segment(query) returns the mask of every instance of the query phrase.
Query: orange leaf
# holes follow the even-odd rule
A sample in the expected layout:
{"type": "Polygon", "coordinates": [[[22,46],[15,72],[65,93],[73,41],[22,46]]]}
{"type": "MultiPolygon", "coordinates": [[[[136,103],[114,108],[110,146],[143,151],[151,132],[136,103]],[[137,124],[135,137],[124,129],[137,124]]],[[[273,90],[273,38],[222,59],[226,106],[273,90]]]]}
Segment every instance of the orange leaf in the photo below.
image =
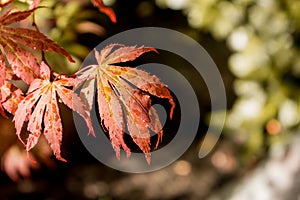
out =
{"type": "Polygon", "coordinates": [[[7,81],[4,82],[6,83],[2,86],[1,87],[1,92],[2,104],[5,109],[6,110],[13,115],[14,115],[19,103],[24,97],[23,96],[22,97],[23,93],[20,89],[17,88],[9,82],[7,81]]]}
{"type": "Polygon", "coordinates": [[[0,17],[0,46],[2,47],[4,56],[0,54],[0,71],[2,75],[0,77],[0,86],[4,84],[5,77],[3,75],[3,69],[5,72],[5,58],[7,59],[8,63],[16,75],[27,83],[30,84],[34,79],[38,77],[39,73],[39,66],[37,62],[36,57],[24,47],[29,48],[35,50],[56,52],[61,54],[67,57],[69,61],[74,62],[74,61],[68,52],[67,52],[61,47],[41,33],[37,31],[23,28],[8,27],[8,25],[18,22],[27,18],[33,13],[36,8],[25,11],[15,11],[17,12],[8,11],[0,17]]]}
{"type": "Polygon", "coordinates": [[[135,59],[144,53],[151,51],[157,51],[153,48],[147,47],[126,46],[118,44],[111,44],[99,52],[95,49],[95,54],[98,64],[86,66],[77,73],[77,79],[82,85],[81,93],[80,95],[89,110],[91,110],[94,96],[95,78],[97,87],[97,98],[99,114],[101,118],[101,123],[108,132],[112,144],[118,159],[120,156],[120,148],[122,147],[129,156],[130,150],[126,145],[123,138],[125,129],[124,121],[126,117],[128,130],[133,140],[139,147],[145,155],[147,162],[150,163],[150,129],[159,135],[156,147],[161,140],[163,132],[159,117],[155,109],[151,105],[151,95],[161,98],[166,98],[171,105],[170,118],[172,118],[175,103],[167,87],[156,77],[144,71],[133,68],[116,66],[117,63],[131,61],[135,59]],[[118,47],[117,49],[113,51],[114,47],[118,47]]]}
{"type": "Polygon", "coordinates": [[[22,178],[29,178],[31,175],[30,169],[35,169],[39,167],[40,166],[35,163],[31,162],[27,157],[26,153],[20,150],[18,146],[17,145],[13,145],[5,152],[1,161],[2,163],[3,169],[12,180],[17,182],[18,181],[22,178]]]}
{"type": "Polygon", "coordinates": [[[116,17],[114,11],[110,8],[104,5],[103,0],[91,0],[92,4],[100,10],[98,11],[100,11],[107,15],[113,23],[116,23],[117,22],[116,17]]]}
{"type": "Polygon", "coordinates": [[[74,85],[74,79],[62,75],[59,80],[57,75],[52,83],[50,80],[50,69],[43,61],[40,68],[41,78],[34,79],[31,84],[28,90],[27,95],[18,105],[14,118],[16,133],[18,137],[24,144],[26,146],[26,150],[29,151],[36,145],[42,132],[49,144],[57,159],[63,161],[67,161],[61,157],[61,153],[60,148],[62,140],[62,126],[57,101],[60,100],[70,108],[76,111],[85,119],[90,132],[94,135],[94,132],[89,114],[85,109],[84,104],[78,100],[79,98],[69,87],[74,85]],[[22,141],[20,134],[24,123],[24,122],[28,120],[27,130],[31,133],[30,134],[26,142],[22,141]],[[42,126],[44,123],[44,129],[42,126]],[[75,103],[73,104],[73,99],[75,103]]]}

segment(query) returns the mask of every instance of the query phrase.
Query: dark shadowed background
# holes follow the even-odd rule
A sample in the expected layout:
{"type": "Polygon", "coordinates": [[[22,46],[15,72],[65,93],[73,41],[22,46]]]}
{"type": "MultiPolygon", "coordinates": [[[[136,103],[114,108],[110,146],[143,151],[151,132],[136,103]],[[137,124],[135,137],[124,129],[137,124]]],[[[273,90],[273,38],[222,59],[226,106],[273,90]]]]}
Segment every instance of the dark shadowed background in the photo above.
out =
{"type": "MultiPolygon", "coordinates": [[[[62,154],[69,162],[63,163],[52,158],[51,162],[41,162],[38,170],[32,170],[32,177],[14,183],[4,172],[0,173],[0,199],[8,200],[15,199],[35,199],[56,200],[63,199],[86,200],[90,199],[107,200],[138,199],[153,200],[164,199],[168,200],[231,199],[262,199],[299,199],[300,157],[299,145],[300,95],[300,61],[299,56],[300,34],[300,2],[291,0],[165,0],[147,1],[129,0],[105,1],[116,13],[118,22],[114,24],[110,22],[109,18],[90,5],[88,0],[68,1],[43,0],[42,4],[51,8],[42,8],[36,12],[37,24],[42,31],[72,53],[80,64],[88,52],[108,37],[129,29],[147,26],[164,27],[184,33],[197,41],[206,49],[218,67],[223,79],[227,95],[228,109],[224,130],[215,148],[207,157],[199,159],[198,153],[201,142],[206,133],[210,111],[210,101],[206,86],[202,79],[194,76],[188,63],[167,52],[161,51],[159,55],[150,53],[142,56],[136,61],[129,63],[133,66],[149,62],[162,62],[184,71],[197,94],[201,112],[201,119],[198,133],[192,145],[180,159],[163,169],[153,172],[141,174],[124,173],[107,167],[93,158],[81,143],[72,120],[72,112],[61,104],[61,113],[64,126],[64,135],[62,147],[62,154]]],[[[17,141],[12,123],[8,120],[0,118],[0,153],[2,157],[7,149],[17,141]]],[[[74,73],[81,65],[69,65],[64,59],[48,53],[46,56],[57,72],[74,73]]],[[[212,124],[219,126],[218,119],[212,124]]],[[[172,137],[165,132],[166,139],[172,137]]],[[[21,8],[24,4],[16,2],[21,8]]]]}

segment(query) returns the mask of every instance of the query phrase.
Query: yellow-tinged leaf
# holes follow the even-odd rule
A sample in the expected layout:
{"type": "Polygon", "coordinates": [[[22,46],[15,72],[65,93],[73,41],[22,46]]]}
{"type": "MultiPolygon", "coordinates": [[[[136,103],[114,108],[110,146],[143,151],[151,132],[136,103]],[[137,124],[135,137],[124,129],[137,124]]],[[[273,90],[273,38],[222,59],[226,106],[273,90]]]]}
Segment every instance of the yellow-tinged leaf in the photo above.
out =
{"type": "Polygon", "coordinates": [[[120,148],[123,148],[129,157],[130,150],[126,145],[123,138],[125,129],[124,121],[126,118],[127,124],[127,128],[133,140],[144,153],[147,161],[150,165],[151,154],[150,153],[150,129],[158,134],[158,140],[156,146],[157,147],[162,138],[163,132],[159,117],[155,109],[151,105],[151,95],[161,98],[166,98],[171,105],[170,118],[172,118],[175,103],[167,87],[156,77],[144,71],[133,68],[117,66],[117,63],[125,62],[134,60],[144,53],[151,51],[157,52],[155,48],[147,47],[126,46],[119,44],[110,44],[99,52],[95,49],[95,56],[97,61],[97,65],[89,65],[80,70],[77,74],[78,85],[83,85],[80,96],[88,109],[91,110],[93,102],[95,82],[97,86],[97,99],[99,114],[104,129],[107,130],[114,150],[118,159],[120,156],[120,148]],[[112,49],[117,48],[116,51],[112,49]]]}
{"type": "Polygon", "coordinates": [[[24,144],[26,146],[26,150],[29,151],[36,146],[40,136],[43,133],[57,159],[62,161],[66,161],[61,155],[60,145],[61,147],[63,129],[58,106],[57,101],[61,101],[70,108],[75,111],[85,119],[90,133],[94,135],[92,124],[89,113],[85,108],[79,97],[69,88],[69,87],[74,85],[74,79],[66,76],[62,76],[58,80],[56,76],[53,82],[50,81],[51,72],[48,66],[42,61],[40,68],[40,78],[34,79],[31,84],[28,90],[27,95],[19,104],[14,117],[16,132],[17,136],[24,144]],[[29,120],[27,128],[30,134],[26,142],[22,141],[21,136],[21,130],[25,121],[29,120]],[[44,123],[44,129],[42,126],[44,123]]]}
{"type": "Polygon", "coordinates": [[[34,50],[55,52],[63,55],[68,58],[70,62],[74,62],[70,54],[61,47],[41,33],[35,30],[23,28],[10,27],[11,24],[18,22],[27,18],[38,8],[34,8],[29,10],[23,11],[14,11],[9,10],[0,17],[0,46],[2,51],[4,51],[0,55],[0,86],[4,84],[5,76],[5,71],[7,71],[9,67],[11,67],[15,75],[22,79],[28,84],[29,84],[35,79],[39,77],[39,66],[36,58],[27,48],[34,50]],[[9,66],[6,66],[5,59],[8,61],[9,66]]]}

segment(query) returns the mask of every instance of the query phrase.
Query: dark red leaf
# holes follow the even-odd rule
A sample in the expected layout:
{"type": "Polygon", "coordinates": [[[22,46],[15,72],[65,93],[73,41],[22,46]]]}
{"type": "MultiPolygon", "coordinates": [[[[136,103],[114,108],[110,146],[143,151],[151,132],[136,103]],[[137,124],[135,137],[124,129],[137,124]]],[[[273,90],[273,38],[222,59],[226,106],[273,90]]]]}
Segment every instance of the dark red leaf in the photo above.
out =
{"type": "Polygon", "coordinates": [[[9,0],[3,3],[1,1],[0,5],[0,8],[2,8],[8,5],[13,2],[13,0],[9,0]]]}

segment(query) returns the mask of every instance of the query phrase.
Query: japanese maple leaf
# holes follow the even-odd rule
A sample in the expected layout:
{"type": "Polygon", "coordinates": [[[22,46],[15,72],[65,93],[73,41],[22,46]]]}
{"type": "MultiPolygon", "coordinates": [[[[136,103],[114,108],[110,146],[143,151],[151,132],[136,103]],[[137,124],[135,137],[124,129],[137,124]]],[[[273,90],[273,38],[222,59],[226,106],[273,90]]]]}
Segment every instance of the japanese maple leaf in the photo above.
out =
{"type": "Polygon", "coordinates": [[[5,108],[5,110],[14,115],[16,110],[17,110],[18,104],[23,98],[23,93],[20,89],[16,87],[11,83],[7,81],[5,81],[5,83],[1,86],[0,87],[0,101],[1,99],[0,108],[0,113],[3,117],[7,117],[5,113],[3,108],[5,108]]]}
{"type": "Polygon", "coordinates": [[[73,60],[68,52],[67,52],[61,47],[41,33],[37,31],[25,28],[9,27],[7,26],[27,18],[38,8],[34,8],[26,11],[16,11],[14,12],[10,10],[3,14],[0,18],[0,48],[2,52],[0,55],[0,86],[4,84],[5,76],[5,66],[6,68],[5,58],[6,58],[10,66],[15,74],[27,83],[30,84],[34,78],[38,77],[39,73],[39,66],[37,62],[36,58],[27,48],[35,50],[56,52],[65,55],[69,60],[73,62],[73,60]]]}
{"type": "Polygon", "coordinates": [[[145,52],[156,51],[154,48],[145,47],[127,46],[117,44],[113,44],[104,48],[100,53],[95,49],[95,55],[98,64],[87,66],[77,72],[79,82],[83,84],[79,93],[90,111],[93,103],[95,82],[97,86],[97,96],[98,108],[102,126],[108,131],[111,142],[116,154],[117,158],[120,159],[120,146],[126,151],[128,157],[130,154],[130,150],[126,145],[123,139],[125,129],[124,118],[126,118],[127,124],[127,128],[133,140],[139,147],[145,155],[147,162],[150,163],[150,134],[149,129],[158,134],[158,139],[157,146],[163,134],[162,127],[155,109],[151,105],[151,95],[161,98],[166,98],[172,106],[170,112],[170,118],[172,117],[175,104],[169,91],[165,85],[156,77],[136,68],[115,66],[114,64],[134,60],[145,52]],[[119,48],[113,51],[114,46],[119,48]]]}
{"type": "Polygon", "coordinates": [[[99,9],[100,12],[102,12],[108,16],[113,23],[116,23],[117,22],[116,17],[114,11],[110,8],[106,6],[105,5],[103,2],[103,0],[91,0],[92,4],[99,9]]]}
{"type": "Polygon", "coordinates": [[[60,147],[62,139],[62,124],[57,101],[61,101],[67,106],[75,111],[84,118],[91,134],[95,135],[93,129],[89,113],[85,110],[84,105],[70,87],[74,86],[74,79],[63,75],[59,75],[54,73],[52,78],[51,76],[49,67],[42,61],[40,68],[40,78],[34,79],[30,85],[26,96],[19,104],[14,117],[16,132],[18,137],[25,145],[27,151],[30,151],[37,143],[42,131],[57,159],[64,161],[66,160],[61,157],[60,147]],[[22,126],[26,120],[28,120],[28,124],[27,129],[30,133],[25,144],[20,137],[22,126]],[[49,79],[54,78],[54,82],[49,79]]]}
{"type": "MultiPolygon", "coordinates": [[[[105,5],[103,2],[103,0],[91,0],[92,4],[97,8],[98,8],[99,11],[107,15],[113,23],[116,23],[117,22],[115,14],[113,10],[105,5]]],[[[31,5],[30,7],[33,8],[37,6],[37,4],[42,0],[34,0],[31,5]]]]}
{"type": "Polygon", "coordinates": [[[2,166],[3,169],[12,180],[16,182],[20,180],[22,178],[27,178],[31,176],[31,174],[30,170],[32,169],[36,169],[40,166],[35,163],[31,162],[27,157],[25,152],[20,150],[17,145],[12,145],[3,155],[1,162],[2,166]]]}
{"type": "Polygon", "coordinates": [[[0,86],[0,101],[1,99],[0,106],[0,113],[3,117],[7,118],[7,114],[6,116],[2,103],[3,102],[6,100],[7,96],[9,96],[10,92],[10,89],[7,89],[7,87],[5,83],[4,85],[0,86]]]}
{"type": "MultiPolygon", "coordinates": [[[[24,152],[22,146],[19,142],[14,140],[10,142],[9,141],[10,145],[1,152],[2,158],[0,161],[2,170],[14,181],[18,181],[25,178],[31,178],[31,171],[39,169],[41,165],[51,168],[55,166],[53,159],[51,159],[52,153],[51,149],[47,144],[45,137],[40,137],[39,142],[36,146],[36,151],[30,153],[30,159],[28,159],[28,153],[24,152]],[[38,162],[33,162],[33,160],[36,161],[38,162]]],[[[7,142],[7,140],[1,142],[3,149],[3,142],[7,142]]]]}

